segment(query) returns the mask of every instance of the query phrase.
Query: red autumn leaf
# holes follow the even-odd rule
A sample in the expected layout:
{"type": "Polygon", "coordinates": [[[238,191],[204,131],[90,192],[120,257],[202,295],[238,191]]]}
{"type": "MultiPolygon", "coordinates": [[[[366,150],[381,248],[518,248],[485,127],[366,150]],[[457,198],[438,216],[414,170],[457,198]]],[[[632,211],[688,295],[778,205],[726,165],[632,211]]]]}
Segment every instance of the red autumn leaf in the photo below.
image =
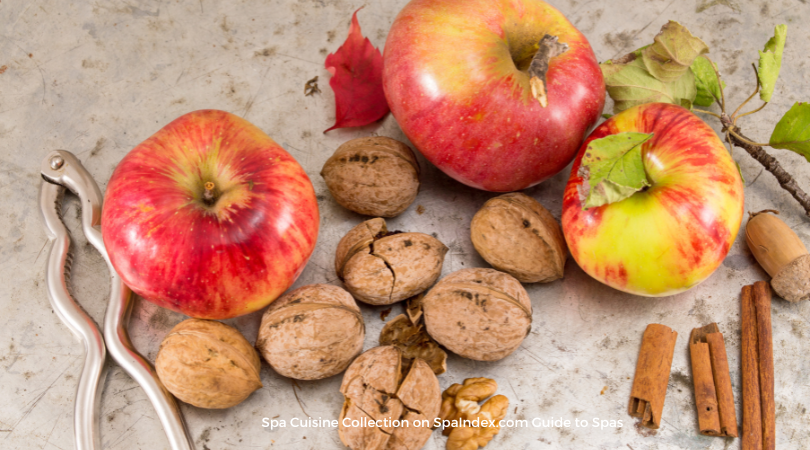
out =
{"type": "Polygon", "coordinates": [[[382,79],[383,60],[380,51],[373,46],[368,39],[362,36],[357,17],[358,8],[353,15],[348,37],[342,46],[334,53],[328,55],[325,62],[326,69],[332,74],[330,85],[335,95],[336,111],[336,123],[324,132],[339,128],[363,126],[381,119],[390,111],[383,92],[382,79]]]}

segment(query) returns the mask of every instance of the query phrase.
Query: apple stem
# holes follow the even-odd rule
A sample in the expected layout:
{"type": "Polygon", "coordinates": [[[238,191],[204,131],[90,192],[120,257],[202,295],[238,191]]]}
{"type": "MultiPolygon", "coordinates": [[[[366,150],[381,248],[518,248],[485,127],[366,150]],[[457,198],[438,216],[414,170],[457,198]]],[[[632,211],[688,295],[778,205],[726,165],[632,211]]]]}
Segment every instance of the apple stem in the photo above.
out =
{"type": "Polygon", "coordinates": [[[204,184],[205,190],[203,194],[203,198],[206,204],[211,205],[214,201],[214,192],[215,184],[210,181],[204,184]]]}
{"type": "Polygon", "coordinates": [[[539,47],[533,58],[528,70],[530,78],[530,84],[532,95],[539,102],[542,107],[546,107],[548,104],[546,85],[546,75],[549,68],[549,62],[551,58],[558,56],[566,52],[569,48],[567,44],[558,42],[558,37],[545,34],[539,43],[539,47]]]}

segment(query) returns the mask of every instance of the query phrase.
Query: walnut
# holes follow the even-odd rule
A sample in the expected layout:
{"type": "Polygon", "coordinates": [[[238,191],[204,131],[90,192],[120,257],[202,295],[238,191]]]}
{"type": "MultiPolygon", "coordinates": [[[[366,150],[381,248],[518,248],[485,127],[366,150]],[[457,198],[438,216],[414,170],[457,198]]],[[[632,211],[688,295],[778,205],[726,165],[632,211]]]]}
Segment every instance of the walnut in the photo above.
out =
{"type": "Polygon", "coordinates": [[[471,268],[457,271],[443,278],[427,293],[422,302],[424,319],[428,334],[440,344],[455,353],[471,359],[489,361],[501,359],[516,350],[531,329],[532,311],[530,299],[520,282],[510,275],[491,269],[471,268]]]}
{"type": "Polygon", "coordinates": [[[522,193],[510,193],[490,199],[474,216],[471,223],[471,236],[474,247],[483,258],[496,269],[510,274],[522,282],[548,282],[562,278],[567,254],[567,249],[560,225],[556,220],[542,205],[532,198],[522,193]]]}
{"type": "Polygon", "coordinates": [[[434,422],[438,416],[441,405],[441,391],[438,380],[426,362],[416,358],[403,380],[401,361],[401,352],[394,346],[380,346],[365,352],[352,363],[345,373],[340,389],[345,399],[339,419],[339,437],[344,444],[354,450],[414,450],[422,448],[431,435],[434,422]]]}
{"type": "Polygon", "coordinates": [[[419,294],[431,286],[440,276],[447,247],[435,238],[427,234],[417,233],[388,232],[384,219],[376,218],[362,223],[353,228],[340,240],[336,253],[335,266],[338,277],[343,281],[346,288],[357,299],[366,303],[376,305],[388,305],[419,294]]]}
{"type": "Polygon", "coordinates": [[[285,295],[271,304],[262,317],[256,347],[272,368],[281,375],[302,380],[317,380],[341,373],[362,350],[365,334],[364,320],[359,308],[351,295],[340,287],[323,284],[315,284],[299,288],[285,295]]]}
{"type": "Polygon", "coordinates": [[[380,334],[379,345],[392,345],[397,347],[402,353],[404,371],[408,370],[413,360],[417,358],[426,361],[437,376],[446,372],[446,352],[427,334],[421,321],[413,322],[406,314],[401,314],[385,324],[380,334]]]}
{"type": "Polygon", "coordinates": [[[444,426],[443,434],[447,436],[446,450],[475,450],[488,444],[491,440],[500,431],[500,422],[506,415],[509,403],[505,396],[499,395],[490,398],[481,406],[480,402],[493,395],[497,390],[497,384],[494,380],[486,378],[470,378],[463,381],[463,385],[454,384],[442,393],[442,404],[439,416],[444,426]],[[471,426],[474,424],[482,424],[479,426],[471,426]]]}
{"type": "Polygon", "coordinates": [[[199,408],[222,409],[237,405],[262,385],[260,378],[260,361],[258,353],[250,344],[235,328],[216,321],[197,319],[187,319],[174,327],[161,343],[155,364],[158,376],[167,389],[179,399],[199,408]]]}
{"type": "Polygon", "coordinates": [[[328,188],[338,203],[349,210],[366,215],[384,217],[396,217],[412,204],[416,197],[419,189],[420,166],[412,150],[402,142],[386,137],[365,137],[351,140],[340,146],[326,162],[321,172],[328,188]]]}

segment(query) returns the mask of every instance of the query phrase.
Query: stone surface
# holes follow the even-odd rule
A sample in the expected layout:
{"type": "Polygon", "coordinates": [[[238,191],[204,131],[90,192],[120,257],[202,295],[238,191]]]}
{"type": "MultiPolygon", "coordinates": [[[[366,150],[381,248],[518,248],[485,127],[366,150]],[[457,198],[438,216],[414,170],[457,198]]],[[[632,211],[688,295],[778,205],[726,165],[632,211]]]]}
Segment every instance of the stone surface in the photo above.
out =
{"type": "MultiPolygon", "coordinates": [[[[364,34],[382,48],[390,24],[406,1],[285,0],[215,2],[210,0],[161,2],[149,0],[80,2],[1,0],[0,9],[0,187],[3,205],[0,221],[0,447],[14,449],[72,449],[72,407],[84,350],[51,310],[44,283],[47,238],[37,210],[38,168],[46,153],[57,147],[75,152],[104,189],[116,163],[130,149],[176,117],[195,109],[219,108],[246,118],[273,137],[303,165],[315,185],[322,214],[321,233],[313,258],[294,287],[315,283],[339,283],[332,264],[338,239],[364,218],[336,205],[318,173],[335,148],[349,139],[376,134],[407,141],[391,116],[372,126],[321,133],[334,123],[334,99],[322,61],[345,40],[352,11],[365,4],[358,16],[364,34]],[[318,75],[321,93],[304,97],[305,82],[318,75]]],[[[637,298],[603,287],[568,260],[563,281],[526,286],[533,302],[533,330],[516,352],[497,363],[474,362],[450,354],[447,373],[439,377],[442,389],[473,375],[494,378],[511,402],[507,419],[555,418],[588,420],[589,428],[504,428],[486,449],[734,449],[738,443],[698,435],[686,338],[692,328],[716,321],[725,335],[738,415],[740,415],[739,294],[741,286],[766,278],[739,235],[725,263],[705,282],[684,294],[662,299],[637,298]],[[679,333],[661,429],[653,437],[638,429],[625,411],[643,329],[652,322],[667,324],[679,333]],[[592,419],[623,421],[623,427],[594,428],[592,419]]],[[[778,117],[796,101],[810,101],[810,29],[804,26],[810,7],[804,0],[650,0],[646,1],[556,0],[552,1],[589,38],[600,62],[647,44],[668,19],[678,20],[706,41],[728,84],[727,100],[732,110],[753,90],[751,64],[778,23],[790,26],[781,75],[771,106],[740,122],[749,137],[766,141],[778,117]]],[[[338,389],[342,376],[294,385],[264,365],[261,373],[264,386],[236,408],[217,412],[182,406],[197,448],[342,448],[336,429],[290,427],[290,419],[338,419],[342,402],[338,389]],[[263,416],[286,420],[287,428],[262,428],[263,416]]],[[[777,448],[801,449],[810,437],[810,386],[805,378],[810,369],[810,302],[791,303],[773,300],[774,351],[776,374],[777,448]]],[[[471,217],[492,194],[470,189],[448,178],[420,157],[423,184],[415,203],[388,227],[433,233],[449,247],[442,276],[466,267],[489,267],[476,253],[468,236],[471,217]]],[[[101,403],[101,432],[104,449],[167,449],[167,442],[154,411],[139,386],[114,364],[110,364],[101,403]]],[[[66,221],[75,239],[74,294],[94,319],[101,320],[106,306],[108,278],[105,264],[77,228],[77,203],[71,199],[66,206],[66,221]]],[[[746,210],[779,209],[783,218],[807,244],[810,240],[810,222],[792,198],[742,150],[733,150],[746,181],[746,210]]],[[[130,327],[135,345],[152,360],[164,335],[184,317],[138,300],[130,327]]],[[[559,218],[567,170],[527,192],[559,218]]],[[[772,152],[806,189],[810,189],[810,163],[786,150],[772,152]]],[[[377,345],[384,307],[362,306],[367,328],[366,350],[377,345]]],[[[260,312],[228,321],[254,342],[261,316],[260,312]]],[[[446,439],[435,431],[425,448],[442,450],[446,439]]],[[[389,318],[403,311],[397,304],[389,318]]]]}

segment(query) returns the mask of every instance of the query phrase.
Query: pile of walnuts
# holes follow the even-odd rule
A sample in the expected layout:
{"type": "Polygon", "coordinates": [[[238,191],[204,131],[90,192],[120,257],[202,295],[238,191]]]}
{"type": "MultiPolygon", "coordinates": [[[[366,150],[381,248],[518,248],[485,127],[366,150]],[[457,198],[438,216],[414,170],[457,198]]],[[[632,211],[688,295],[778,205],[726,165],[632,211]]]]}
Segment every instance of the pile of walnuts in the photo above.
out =
{"type": "Polygon", "coordinates": [[[558,221],[533,198],[517,192],[489,199],[471,220],[471,242],[482,257],[495,268],[467,268],[452,273],[439,280],[448,248],[434,236],[419,232],[390,231],[383,217],[394,217],[405,211],[414,201],[419,190],[420,167],[415,155],[407,145],[387,137],[353,139],[339,147],[320,172],[337,203],[359,214],[375,216],[353,227],[340,241],[335,252],[334,269],[344,288],[327,284],[313,284],[294,289],[272,303],[263,314],[254,349],[236,329],[216,321],[189,319],[174,327],[161,344],[156,363],[157,374],[168,389],[181,400],[202,408],[225,408],[238,404],[261,386],[260,355],[278,374],[298,380],[320,380],[345,371],[340,388],[344,401],[339,420],[340,441],[354,450],[422,448],[438,425],[443,427],[448,450],[483,448],[499,432],[498,422],[506,415],[509,402],[503,395],[494,395],[498,383],[487,378],[469,378],[442,393],[436,376],[446,371],[446,349],[466,358],[482,361],[500,360],[515,351],[532,329],[532,304],[522,283],[547,282],[562,278],[567,252],[558,221]],[[365,321],[357,301],[373,305],[388,305],[407,300],[406,311],[387,323],[380,334],[380,346],[361,354],[365,338],[365,321]],[[467,425],[475,418],[481,426],[467,425]]]}

